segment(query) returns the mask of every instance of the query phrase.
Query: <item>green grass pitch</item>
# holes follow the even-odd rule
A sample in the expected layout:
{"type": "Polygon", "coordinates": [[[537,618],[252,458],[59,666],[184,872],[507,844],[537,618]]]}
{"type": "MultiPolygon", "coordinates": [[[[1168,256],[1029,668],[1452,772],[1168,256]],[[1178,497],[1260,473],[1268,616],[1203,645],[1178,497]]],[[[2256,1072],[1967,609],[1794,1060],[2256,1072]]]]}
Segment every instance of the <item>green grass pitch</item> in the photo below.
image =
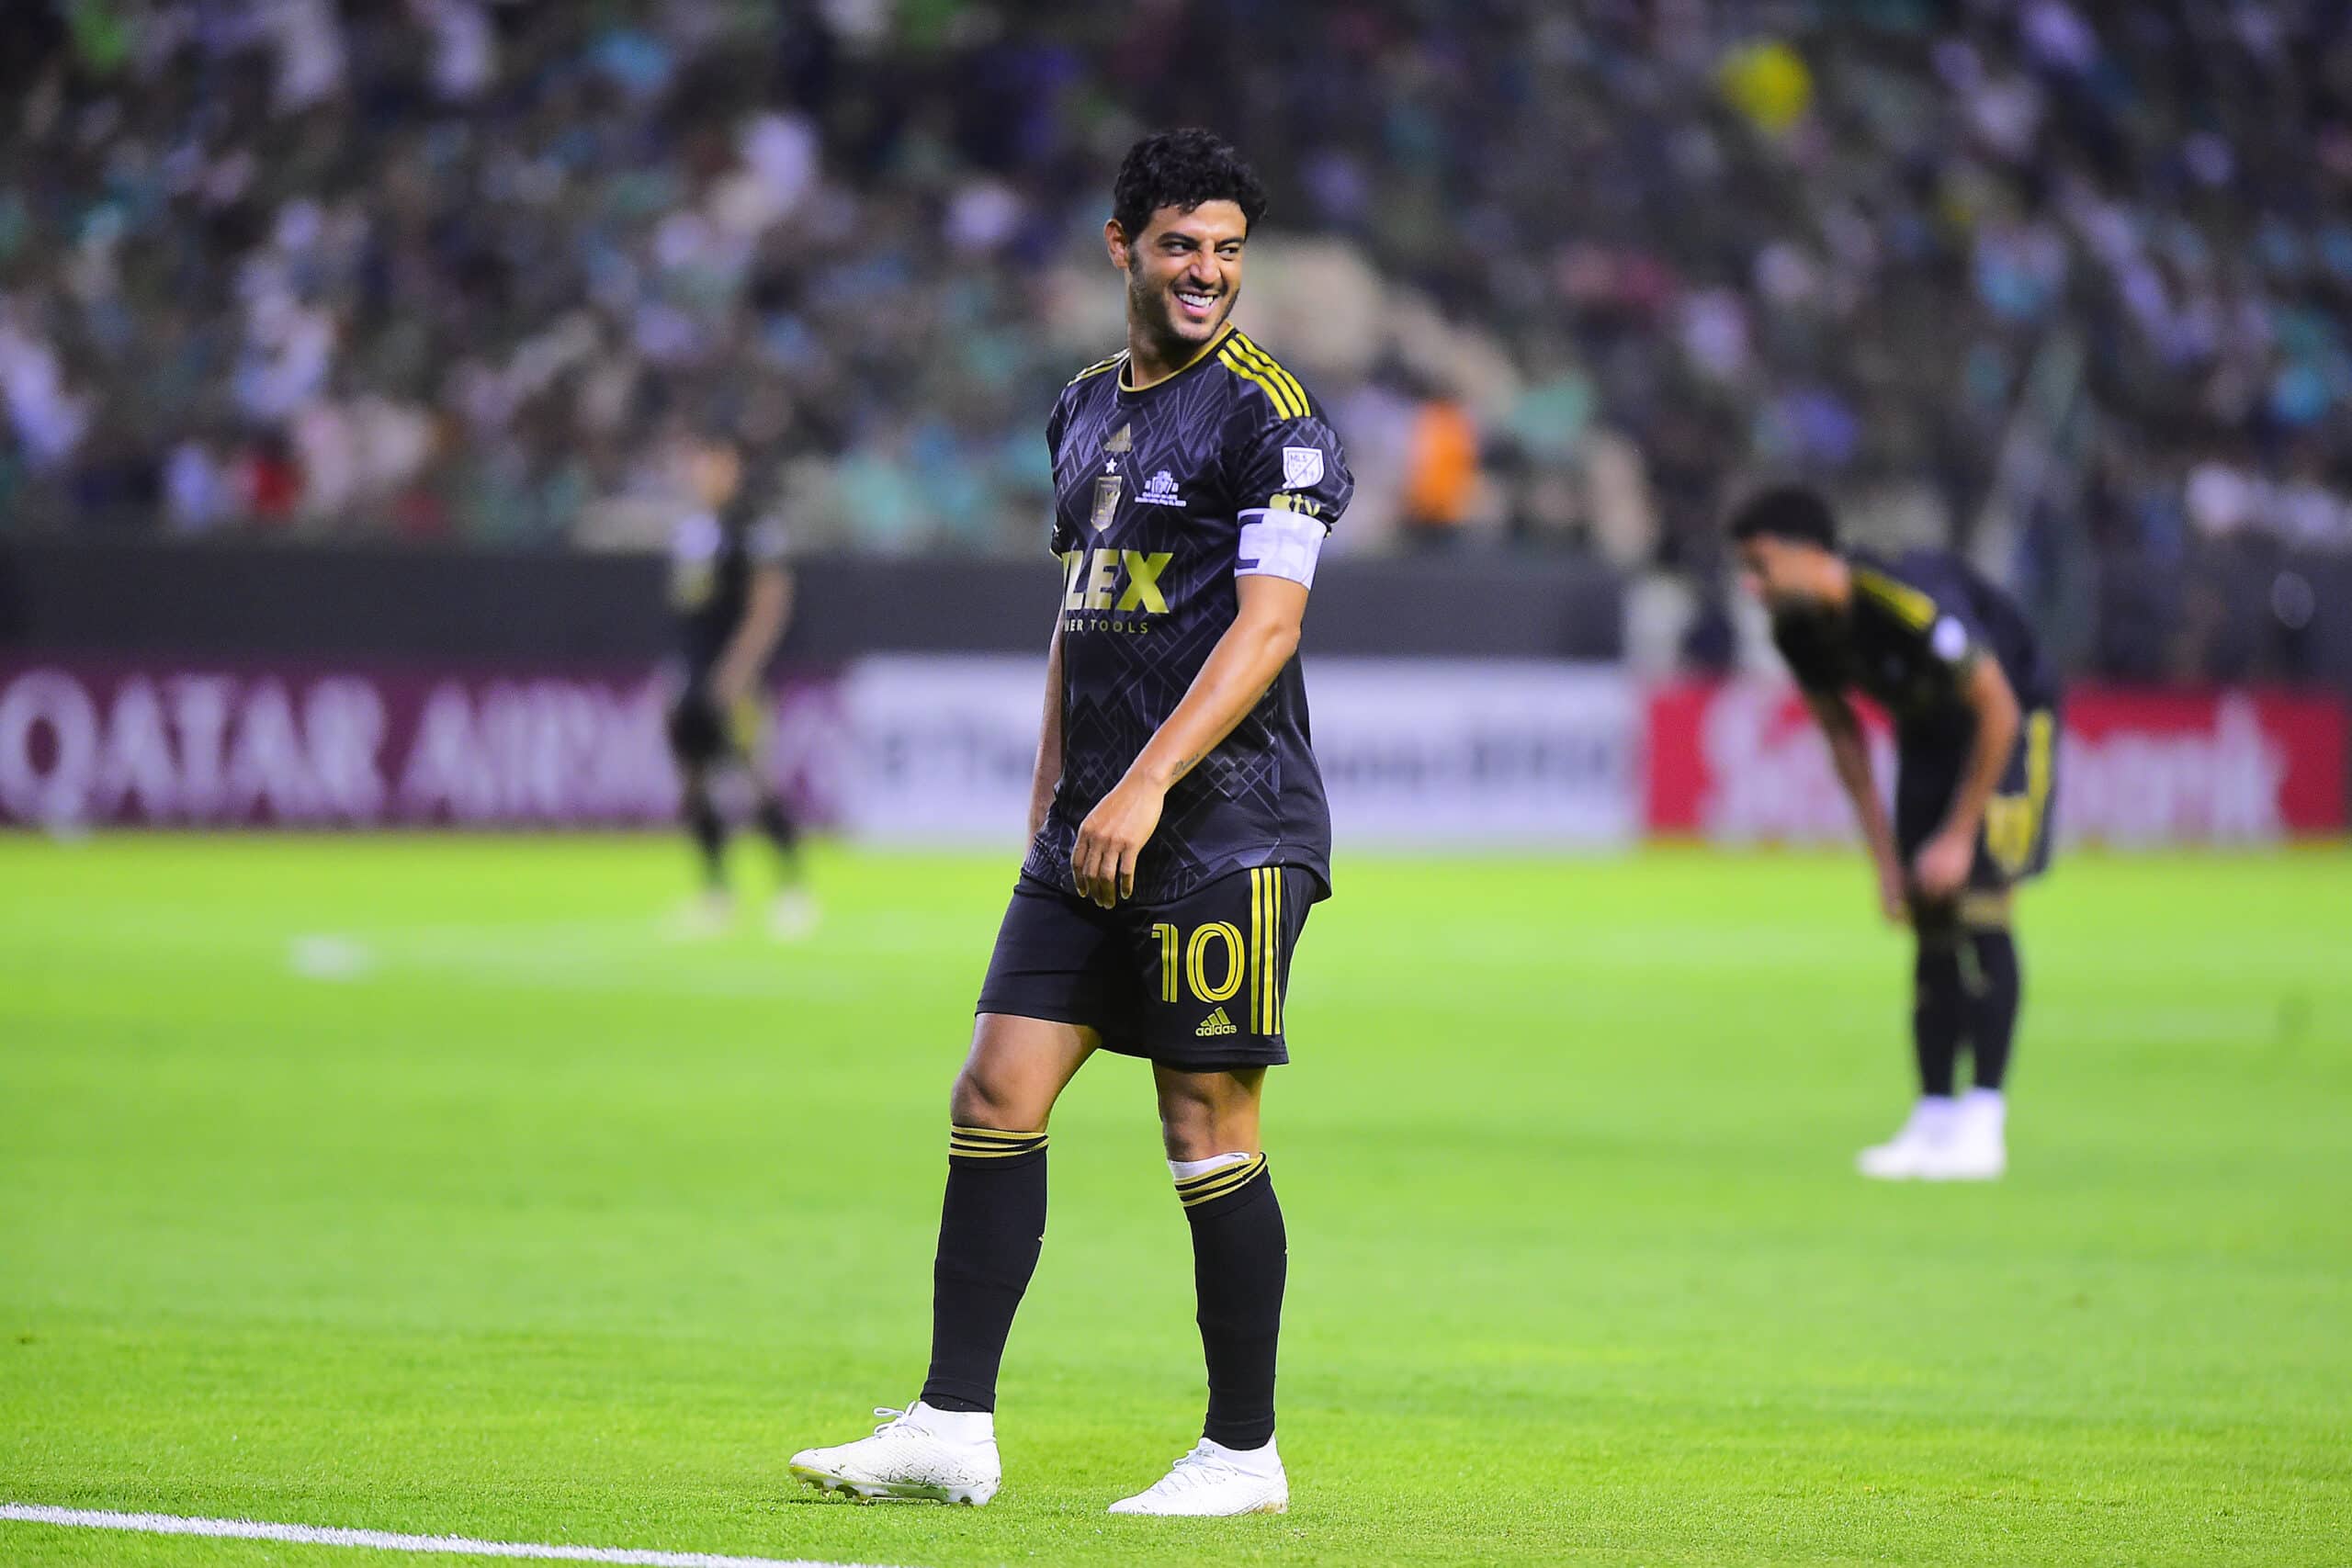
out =
{"type": "MultiPolygon", "coordinates": [[[[684,852],[661,840],[0,839],[0,1501],[867,1563],[2346,1563],[2352,1552],[2352,853],[2069,860],[2022,904],[2029,985],[2006,1184],[1874,1187],[1851,1174],[1853,1149],[1889,1132],[1907,1103],[1905,943],[1875,925],[1867,876],[1849,857],[1656,852],[1621,859],[1351,860],[1306,933],[1288,1012],[1297,1062],[1272,1083],[1268,1142],[1292,1232],[1281,1429],[1295,1494],[1287,1517],[1196,1522],[1105,1517],[1196,1436],[1201,1393],[1185,1228],[1159,1159],[1143,1066],[1106,1056],[1086,1069],[1054,1122],[1052,1229],[1001,1389],[1006,1487],[986,1510],[845,1506],[786,1484],[791,1450],[863,1434],[869,1406],[910,1399],[922,1376],[947,1087],[1012,868],[1009,858],[823,853],[821,933],[786,951],[750,931],[691,947],[656,938],[655,915],[684,890],[684,852]]],[[[408,1559],[320,1548],[119,1535],[0,1523],[6,1563],[356,1564],[408,1559]]]]}

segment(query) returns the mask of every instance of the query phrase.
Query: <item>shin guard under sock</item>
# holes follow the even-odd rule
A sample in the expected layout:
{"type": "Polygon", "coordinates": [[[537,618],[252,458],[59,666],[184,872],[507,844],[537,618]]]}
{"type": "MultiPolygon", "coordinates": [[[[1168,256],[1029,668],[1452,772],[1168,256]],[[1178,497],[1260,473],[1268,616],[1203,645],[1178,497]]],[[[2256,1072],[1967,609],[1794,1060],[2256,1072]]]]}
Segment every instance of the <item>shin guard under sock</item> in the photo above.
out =
{"type": "Polygon", "coordinates": [[[992,1411],[1000,1366],[1012,1323],[1037,1263],[1047,1213],[1046,1134],[957,1126],[951,1129],[949,1168],[935,1258],[932,1359],[921,1399],[938,1409],[992,1411]]]}

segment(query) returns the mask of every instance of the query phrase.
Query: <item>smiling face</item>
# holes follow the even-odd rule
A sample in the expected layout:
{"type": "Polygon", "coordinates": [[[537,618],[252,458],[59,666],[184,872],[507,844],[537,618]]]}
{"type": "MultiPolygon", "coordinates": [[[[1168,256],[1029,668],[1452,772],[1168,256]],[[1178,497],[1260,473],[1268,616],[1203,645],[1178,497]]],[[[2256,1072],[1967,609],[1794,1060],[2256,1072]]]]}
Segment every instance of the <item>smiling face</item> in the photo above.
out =
{"type": "Polygon", "coordinates": [[[1148,355],[1158,364],[1141,367],[1164,373],[1191,360],[1223,327],[1238,298],[1249,223],[1238,203],[1223,199],[1205,201],[1189,210],[1170,206],[1156,209],[1139,235],[1129,237],[1114,219],[1105,225],[1111,260],[1127,275],[1129,334],[1140,360],[1148,355]]]}

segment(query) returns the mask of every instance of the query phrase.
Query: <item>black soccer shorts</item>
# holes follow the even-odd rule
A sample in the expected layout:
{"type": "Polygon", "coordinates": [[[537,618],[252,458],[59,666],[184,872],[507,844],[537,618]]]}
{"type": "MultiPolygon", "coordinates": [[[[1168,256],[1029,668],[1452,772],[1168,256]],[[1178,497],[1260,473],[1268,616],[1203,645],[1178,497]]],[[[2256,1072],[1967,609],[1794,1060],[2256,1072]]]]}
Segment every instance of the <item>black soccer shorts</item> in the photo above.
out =
{"type": "Polygon", "coordinates": [[[976,1010],[1082,1025],[1100,1032],[1105,1048],[1185,1070],[1284,1064],[1283,1007],[1291,958],[1318,889],[1314,874],[1295,867],[1270,866],[1233,872],[1182,897],[1159,903],[1122,902],[1110,909],[1024,874],[1017,884],[1002,922],[976,1010]]]}
{"type": "MultiPolygon", "coordinates": [[[[2052,857],[2052,813],[2057,784],[2058,713],[2045,707],[2026,710],[2007,764],[1986,807],[1966,886],[1973,891],[1999,892],[2046,872],[2052,857]]],[[[1894,835],[1905,867],[1942,823],[1967,767],[1966,747],[1900,752],[1895,798],[1894,835]]]]}
{"type": "Polygon", "coordinates": [[[745,763],[755,762],[764,740],[765,715],[760,697],[750,696],[726,709],[710,698],[699,682],[687,686],[673,699],[666,715],[666,732],[673,755],[683,766],[706,767],[722,762],[745,763]]]}

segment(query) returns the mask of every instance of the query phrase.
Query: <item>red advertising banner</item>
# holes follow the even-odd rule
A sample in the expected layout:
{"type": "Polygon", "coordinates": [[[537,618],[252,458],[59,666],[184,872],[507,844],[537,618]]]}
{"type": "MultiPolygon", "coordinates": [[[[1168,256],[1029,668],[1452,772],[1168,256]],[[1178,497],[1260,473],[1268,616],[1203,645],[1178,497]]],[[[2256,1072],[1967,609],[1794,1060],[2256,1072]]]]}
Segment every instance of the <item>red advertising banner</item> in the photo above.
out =
{"type": "MultiPolygon", "coordinates": [[[[641,671],[623,676],[522,671],[485,675],[379,669],[298,671],[68,659],[0,664],[0,824],[228,827],[540,826],[620,827],[673,820],[680,790],[663,735],[664,686],[641,671]]],[[[801,685],[778,696],[773,729],[785,736],[824,719],[830,691],[801,685]]]]}
{"type": "MultiPolygon", "coordinates": [[[[2177,693],[2090,687],[2070,691],[2064,714],[2057,802],[2058,831],[2068,838],[2122,845],[2262,843],[2345,830],[2350,719],[2338,700],[2265,690],[2177,693]]],[[[1649,699],[1644,820],[1649,833],[1731,842],[1809,840],[1849,837],[1851,818],[1804,704],[1784,681],[1758,679],[1661,687],[1649,699]]],[[[1891,780],[1894,747],[1884,721],[1871,716],[1873,753],[1881,781],[1891,780]]]]}

